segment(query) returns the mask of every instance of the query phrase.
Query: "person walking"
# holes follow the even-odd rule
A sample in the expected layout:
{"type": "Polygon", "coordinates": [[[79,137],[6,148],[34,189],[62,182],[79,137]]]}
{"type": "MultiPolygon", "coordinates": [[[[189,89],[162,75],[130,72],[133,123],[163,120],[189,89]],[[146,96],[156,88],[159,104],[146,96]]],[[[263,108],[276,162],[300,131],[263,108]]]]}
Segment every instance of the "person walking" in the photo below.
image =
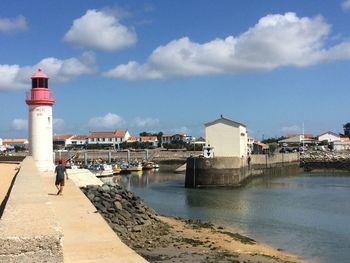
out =
{"type": "Polygon", "coordinates": [[[68,176],[66,169],[66,167],[61,163],[63,163],[62,160],[59,160],[59,164],[56,166],[55,170],[56,178],[55,185],[57,189],[58,190],[57,195],[63,195],[63,190],[65,183],[65,176],[67,180],[69,179],[68,176]]]}

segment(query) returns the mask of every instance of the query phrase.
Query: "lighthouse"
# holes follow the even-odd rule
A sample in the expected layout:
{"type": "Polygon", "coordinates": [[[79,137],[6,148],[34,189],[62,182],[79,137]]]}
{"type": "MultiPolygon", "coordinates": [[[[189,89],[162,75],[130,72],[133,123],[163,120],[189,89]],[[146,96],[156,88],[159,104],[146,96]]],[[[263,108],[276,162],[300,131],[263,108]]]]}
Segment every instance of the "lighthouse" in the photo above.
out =
{"type": "Polygon", "coordinates": [[[29,114],[28,118],[29,124],[29,132],[30,154],[33,158],[37,166],[40,171],[54,171],[53,154],[53,128],[52,107],[55,102],[55,99],[53,95],[49,90],[48,85],[48,76],[39,68],[37,72],[31,77],[32,81],[32,88],[28,93],[27,91],[26,102],[29,108],[29,114]]]}

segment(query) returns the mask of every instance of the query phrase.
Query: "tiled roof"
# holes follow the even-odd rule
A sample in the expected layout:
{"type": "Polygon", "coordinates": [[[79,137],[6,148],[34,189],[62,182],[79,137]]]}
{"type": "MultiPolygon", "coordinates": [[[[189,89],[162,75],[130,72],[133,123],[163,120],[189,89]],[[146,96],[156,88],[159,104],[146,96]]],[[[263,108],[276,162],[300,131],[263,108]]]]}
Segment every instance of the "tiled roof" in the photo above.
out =
{"type": "Polygon", "coordinates": [[[113,132],[90,132],[88,136],[88,138],[103,137],[115,137],[115,133],[113,132]]]}
{"type": "Polygon", "coordinates": [[[325,132],[317,136],[319,137],[323,135],[329,134],[333,135],[337,137],[340,137],[340,135],[336,133],[330,131],[326,131],[328,132],[325,132]]]}
{"type": "Polygon", "coordinates": [[[26,144],[29,142],[27,141],[29,140],[20,138],[17,138],[13,139],[3,139],[3,144],[26,144]]]}
{"type": "Polygon", "coordinates": [[[53,137],[54,140],[62,140],[69,139],[75,135],[69,134],[54,134],[53,137]]]}
{"type": "Polygon", "coordinates": [[[269,147],[270,146],[259,141],[256,141],[253,143],[260,146],[264,149],[268,149],[269,147]]]}
{"type": "Polygon", "coordinates": [[[76,135],[71,138],[73,140],[84,140],[88,137],[85,135],[76,135]]]}
{"type": "MultiPolygon", "coordinates": [[[[288,134],[287,137],[290,138],[300,136],[302,136],[303,134],[288,134]]],[[[312,139],[314,137],[313,134],[304,134],[304,137],[305,138],[312,139]]]]}
{"type": "Polygon", "coordinates": [[[115,136],[118,137],[125,137],[126,133],[126,131],[115,131],[115,136]]]}
{"type": "Polygon", "coordinates": [[[130,136],[128,139],[128,141],[138,141],[140,138],[140,136],[130,136]]]}
{"type": "Polygon", "coordinates": [[[157,136],[141,136],[142,140],[145,141],[157,141],[157,139],[158,141],[157,136]]]}

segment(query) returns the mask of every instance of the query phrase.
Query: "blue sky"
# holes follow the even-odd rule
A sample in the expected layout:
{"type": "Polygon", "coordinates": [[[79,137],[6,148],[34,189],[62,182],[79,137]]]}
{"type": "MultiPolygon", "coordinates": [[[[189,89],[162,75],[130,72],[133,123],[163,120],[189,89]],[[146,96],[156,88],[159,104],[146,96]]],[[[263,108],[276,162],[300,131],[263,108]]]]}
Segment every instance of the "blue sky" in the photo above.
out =
{"type": "Polygon", "coordinates": [[[259,139],[301,132],[304,122],[305,132],[317,134],[329,130],[342,133],[342,125],[350,120],[349,112],[350,28],[350,0],[312,0],[306,1],[284,0],[221,1],[199,0],[173,1],[169,0],[147,1],[112,1],[102,0],[48,1],[0,0],[0,138],[27,137],[27,106],[24,101],[26,91],[30,89],[30,78],[40,66],[50,78],[49,84],[57,99],[53,109],[55,133],[85,134],[89,131],[107,131],[126,129],[135,135],[142,131],[173,133],[179,132],[199,136],[204,134],[204,123],[214,120],[222,114],[226,117],[246,124],[251,135],[259,139]]]}

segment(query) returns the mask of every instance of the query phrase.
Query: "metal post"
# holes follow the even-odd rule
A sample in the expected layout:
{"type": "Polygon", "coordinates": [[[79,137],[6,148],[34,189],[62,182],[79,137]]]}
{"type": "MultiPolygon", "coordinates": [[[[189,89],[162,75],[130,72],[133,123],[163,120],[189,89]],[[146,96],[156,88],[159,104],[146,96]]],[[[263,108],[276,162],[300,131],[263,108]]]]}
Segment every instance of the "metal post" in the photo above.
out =
{"type": "Polygon", "coordinates": [[[88,164],[88,154],[86,150],[84,153],[84,165],[87,166],[88,164]]]}
{"type": "Polygon", "coordinates": [[[130,150],[127,150],[127,162],[130,162],[130,150]]]}
{"type": "Polygon", "coordinates": [[[196,188],[195,179],[195,168],[196,170],[195,163],[195,158],[197,157],[194,157],[193,160],[193,188],[196,188]]]}
{"type": "Polygon", "coordinates": [[[144,159],[148,160],[149,156],[148,150],[147,149],[145,150],[146,158],[144,159]]]}
{"type": "Polygon", "coordinates": [[[111,163],[111,158],[112,154],[110,150],[108,153],[108,163],[111,163]]]}

